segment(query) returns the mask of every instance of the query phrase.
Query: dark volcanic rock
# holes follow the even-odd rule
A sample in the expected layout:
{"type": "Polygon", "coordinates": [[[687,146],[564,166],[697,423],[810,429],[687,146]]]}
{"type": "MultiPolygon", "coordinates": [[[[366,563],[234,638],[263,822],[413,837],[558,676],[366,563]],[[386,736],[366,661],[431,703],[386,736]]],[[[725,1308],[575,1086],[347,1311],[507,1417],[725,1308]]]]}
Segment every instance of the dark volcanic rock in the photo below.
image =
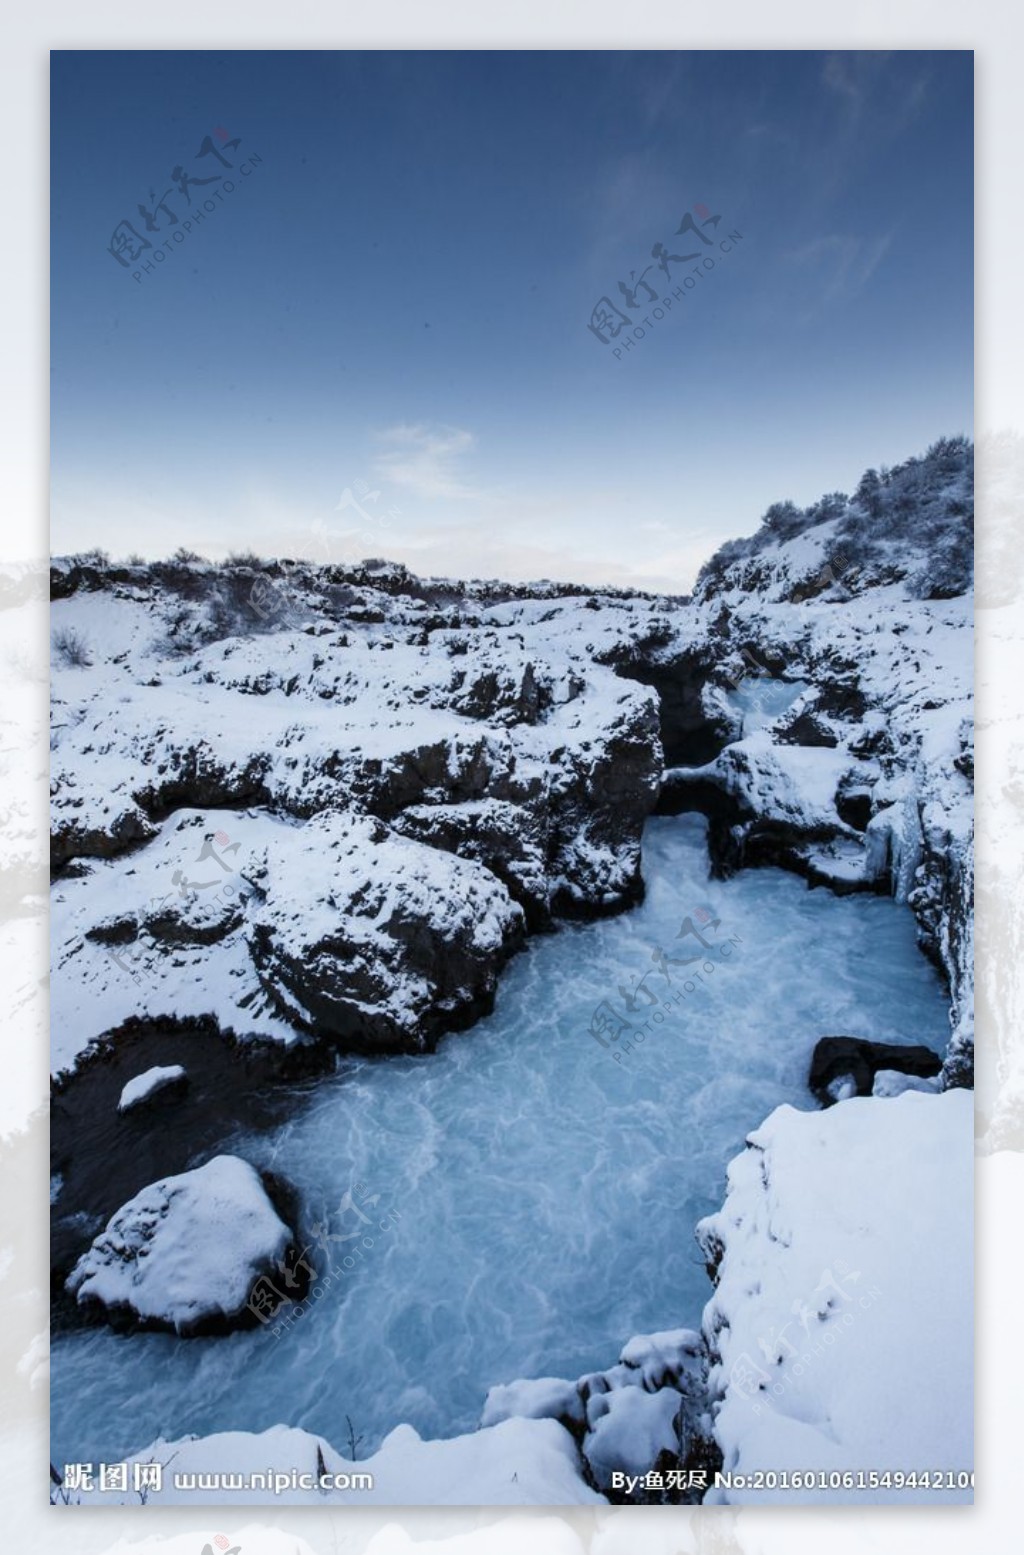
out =
{"type": "Polygon", "coordinates": [[[893,1070],[922,1078],[932,1078],[940,1073],[941,1061],[937,1054],[923,1045],[907,1046],[846,1037],[825,1037],[816,1044],[811,1065],[808,1083],[811,1090],[824,1107],[831,1105],[835,1099],[829,1092],[829,1086],[838,1079],[849,1076],[856,1085],[856,1095],[867,1096],[871,1094],[876,1073],[881,1070],[893,1070]]]}
{"type": "Polygon", "coordinates": [[[723,706],[709,708],[704,692],[715,668],[715,662],[705,654],[683,653],[663,662],[640,657],[635,651],[616,663],[619,673],[650,687],[657,693],[660,713],[660,733],[667,767],[685,766],[699,767],[712,760],[738,732],[723,706]]]}
{"type": "Polygon", "coordinates": [[[835,748],[838,744],[838,738],[809,710],[805,710],[778,729],[777,738],[779,743],[815,747],[826,747],[835,748]]]}
{"type": "Polygon", "coordinates": [[[551,893],[547,871],[546,844],[548,827],[539,806],[519,806],[505,801],[491,799],[461,804],[418,805],[399,812],[392,825],[403,835],[483,865],[505,885],[513,899],[523,907],[531,931],[543,930],[551,925],[551,893]]]}

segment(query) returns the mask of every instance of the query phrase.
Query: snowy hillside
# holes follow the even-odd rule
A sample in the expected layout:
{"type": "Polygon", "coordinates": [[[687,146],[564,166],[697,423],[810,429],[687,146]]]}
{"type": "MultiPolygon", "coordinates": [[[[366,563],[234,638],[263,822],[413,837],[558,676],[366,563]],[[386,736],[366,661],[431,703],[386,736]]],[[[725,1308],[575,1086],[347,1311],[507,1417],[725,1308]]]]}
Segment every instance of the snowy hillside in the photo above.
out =
{"type": "Polygon", "coordinates": [[[923,456],[914,457],[891,469],[866,470],[854,494],[828,493],[805,510],[788,501],[771,504],[754,536],[726,543],[702,569],[694,593],[697,600],[755,592],[764,600],[800,602],[811,599],[841,600],[887,584],[898,583],[910,599],[944,599],[971,591],[973,580],[973,446],[965,437],[941,438],[923,456]]]}

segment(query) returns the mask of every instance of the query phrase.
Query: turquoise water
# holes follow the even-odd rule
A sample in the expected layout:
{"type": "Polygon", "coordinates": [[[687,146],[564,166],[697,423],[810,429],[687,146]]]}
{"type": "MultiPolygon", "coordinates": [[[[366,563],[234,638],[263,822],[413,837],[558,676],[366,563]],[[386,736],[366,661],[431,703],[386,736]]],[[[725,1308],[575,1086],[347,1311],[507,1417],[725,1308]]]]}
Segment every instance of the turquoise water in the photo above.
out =
{"type": "Polygon", "coordinates": [[[711,1290],[692,1235],[695,1222],[722,1201],[725,1167],[751,1130],[779,1103],[814,1106],[804,1083],[815,1040],[839,1033],[944,1047],[948,1012],[938,977],[916,948],[910,911],[876,896],[835,897],[779,870],[751,870],[727,882],[708,880],[703,820],[684,816],[650,820],[643,845],[647,900],[631,913],[534,940],[503,976],[494,1014],[425,1057],[350,1061],[337,1075],[297,1093],[294,1115],[271,1133],[238,1135],[220,1145],[284,1175],[300,1190],[310,1262],[323,1273],[329,1258],[339,1270],[298,1323],[275,1339],[270,1327],[225,1338],[180,1341],[165,1335],[118,1336],[101,1329],[62,1335],[53,1343],[53,1461],[113,1461],[157,1438],[287,1423],[319,1432],[345,1451],[350,1416],[364,1457],[401,1420],[429,1435],[453,1435],[476,1425],[488,1386],[528,1375],[576,1375],[611,1363],[633,1333],[697,1324],[711,1290]],[[613,1035],[612,1011],[628,1015],[620,988],[663,1018],[641,1043],[613,1035]],[[701,958],[690,967],[651,959],[655,952],[701,958]],[[589,1031],[597,1006],[606,1046],[589,1031]]]}

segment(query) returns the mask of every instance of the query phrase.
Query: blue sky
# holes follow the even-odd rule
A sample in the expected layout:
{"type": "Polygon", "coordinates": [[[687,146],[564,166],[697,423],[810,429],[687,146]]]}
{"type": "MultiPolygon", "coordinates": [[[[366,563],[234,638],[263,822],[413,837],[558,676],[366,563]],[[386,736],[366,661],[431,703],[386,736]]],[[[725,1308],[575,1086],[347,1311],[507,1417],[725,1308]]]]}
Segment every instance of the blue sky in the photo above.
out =
{"type": "Polygon", "coordinates": [[[965,52],[822,53],[810,52],[56,52],[52,57],[52,548],[165,555],[182,544],[215,558],[234,548],[335,560],[388,554],[424,573],[575,579],[682,588],[721,540],[752,530],[769,502],[851,488],[866,465],[895,462],[972,423],[972,56],[965,52]],[[118,262],[108,249],[122,219],[167,256],[118,262]],[[621,334],[604,344],[586,327],[603,295],[618,303],[621,334]],[[650,251],[662,242],[670,255],[715,257],[715,268],[670,260],[665,274],[650,251]],[[661,297],[683,290],[659,321],[634,271],[661,297]],[[686,212],[700,230],[678,234],[686,212]]]}

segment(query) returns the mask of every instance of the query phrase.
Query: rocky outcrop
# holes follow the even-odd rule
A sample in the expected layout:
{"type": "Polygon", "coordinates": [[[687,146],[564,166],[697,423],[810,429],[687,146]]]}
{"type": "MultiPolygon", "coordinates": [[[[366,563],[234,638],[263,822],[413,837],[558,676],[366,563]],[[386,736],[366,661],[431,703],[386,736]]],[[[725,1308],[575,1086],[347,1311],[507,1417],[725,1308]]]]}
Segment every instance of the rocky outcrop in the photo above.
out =
{"type": "Polygon", "coordinates": [[[539,807],[518,806],[508,801],[488,798],[456,804],[411,805],[394,817],[394,829],[402,835],[481,865],[503,883],[513,900],[522,907],[531,932],[550,927],[552,918],[552,884],[547,867],[548,825],[539,807]]]}
{"type": "Polygon", "coordinates": [[[443,610],[407,575],[367,573],[344,583],[334,569],[219,568],[181,563],[109,569],[94,560],[56,568],[60,642],[74,641],[75,654],[56,655],[52,823],[60,1036],[58,1069],[131,1018],[212,1018],[236,1037],[310,1040],[365,1050],[419,1050],[489,1010],[498,971],[526,932],[550,929],[557,919],[619,912],[641,897],[640,844],[644,822],[657,803],[662,760],[656,697],[601,661],[607,645],[629,637],[643,604],[617,597],[608,622],[573,593],[512,603],[473,599],[472,586],[449,586],[443,610]],[[276,590],[272,611],[259,583],[276,590]]]}
{"type": "Polygon", "coordinates": [[[284,829],[269,842],[248,875],[255,892],[248,909],[246,933],[252,961],[269,1001],[289,1020],[348,1049],[421,1051],[431,1046],[442,1031],[470,1025],[491,1007],[499,969],[524,936],[523,914],[500,881],[482,865],[440,853],[399,836],[374,818],[339,812],[320,815],[300,829],[284,829]]]}

